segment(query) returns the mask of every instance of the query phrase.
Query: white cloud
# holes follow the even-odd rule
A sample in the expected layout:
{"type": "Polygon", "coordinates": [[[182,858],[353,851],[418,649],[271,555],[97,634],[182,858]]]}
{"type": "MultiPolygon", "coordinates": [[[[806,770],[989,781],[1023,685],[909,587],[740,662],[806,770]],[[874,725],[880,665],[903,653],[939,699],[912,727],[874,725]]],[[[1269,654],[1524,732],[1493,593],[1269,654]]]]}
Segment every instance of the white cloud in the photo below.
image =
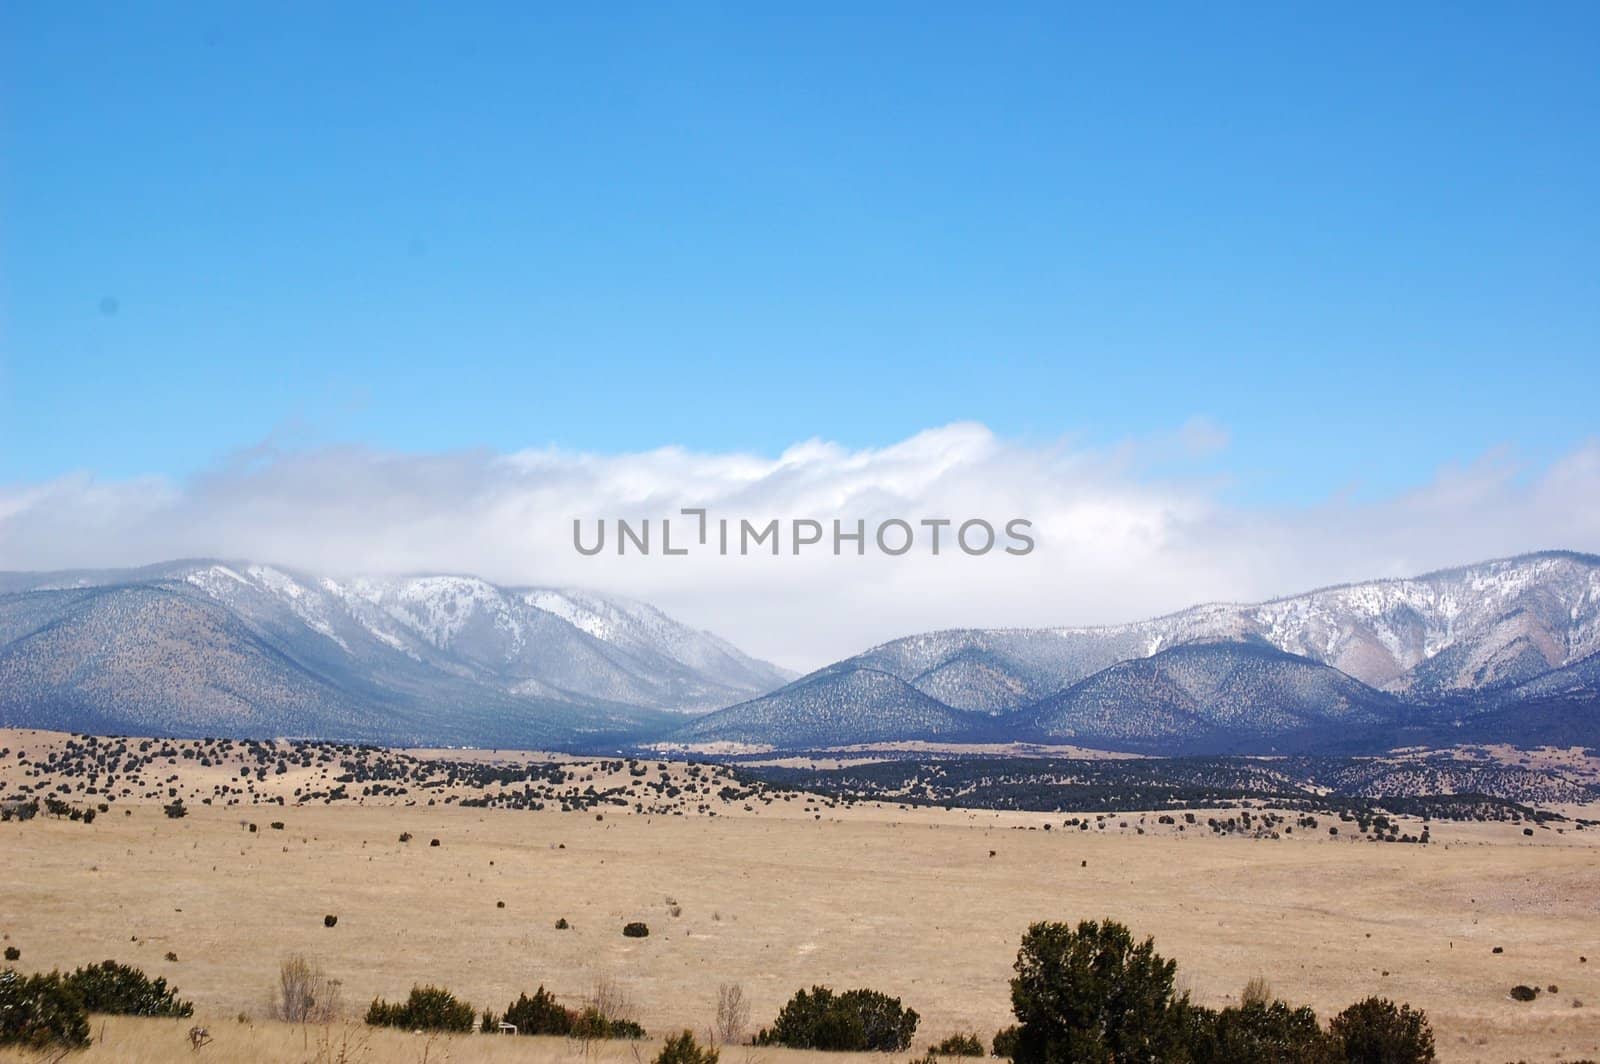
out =
{"type": "MultiPolygon", "coordinates": [[[[1177,459],[1213,456],[1228,445],[1225,429],[1199,422],[1102,452],[1070,444],[1028,445],[999,439],[982,426],[965,422],[927,431],[885,448],[853,450],[820,439],[798,443],[777,457],[696,453],[673,447],[621,456],[551,450],[410,455],[344,447],[296,453],[257,449],[186,483],[153,478],[105,482],[81,475],[0,490],[0,569],[32,569],[130,565],[185,556],[248,558],[336,573],[423,571],[473,572],[499,582],[580,585],[640,597],[757,653],[796,667],[814,666],[895,636],[939,627],[1105,623],[1133,619],[1212,599],[1254,599],[1347,580],[1410,574],[1440,566],[1547,547],[1600,550],[1600,442],[1591,442],[1542,470],[1525,471],[1501,453],[1445,470],[1407,493],[1370,503],[1337,498],[1313,507],[1262,509],[1228,505],[1214,473],[1153,474],[1177,459]],[[1032,519],[1038,546],[1028,557],[914,552],[902,557],[834,555],[822,550],[779,556],[581,556],[572,548],[572,519],[659,518],[702,505],[716,518],[864,520],[940,518],[1032,519]]],[[[681,517],[674,527],[674,544],[686,543],[692,525],[681,517]]]]}

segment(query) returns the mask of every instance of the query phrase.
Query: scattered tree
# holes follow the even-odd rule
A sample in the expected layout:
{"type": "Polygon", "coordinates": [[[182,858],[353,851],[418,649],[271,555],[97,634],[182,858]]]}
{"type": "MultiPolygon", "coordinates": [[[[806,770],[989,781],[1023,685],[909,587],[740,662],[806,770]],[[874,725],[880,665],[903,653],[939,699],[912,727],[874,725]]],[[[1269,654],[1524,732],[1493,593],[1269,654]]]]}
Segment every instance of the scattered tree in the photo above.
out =
{"type": "Polygon", "coordinates": [[[1011,983],[1012,1008],[1020,1024],[1012,1058],[1019,1064],[1053,1064],[1057,1061],[1141,1061],[1170,1059],[1179,1043],[1179,1011],[1174,1008],[1173,981],[1176,965],[1155,952],[1152,938],[1136,944],[1127,927],[1109,920],[1080,922],[1075,928],[1064,923],[1034,923],[1024,936],[1011,983]]]}
{"type": "Polygon", "coordinates": [[[1371,997],[1348,1007],[1330,1022],[1330,1032],[1342,1051],[1344,1060],[1350,1064],[1427,1064],[1435,1059],[1434,1035],[1424,1012],[1377,997],[1371,997]]]}
{"type": "Polygon", "coordinates": [[[750,1005],[740,984],[720,984],[718,990],[718,999],[716,1017],[716,1037],[723,1045],[737,1043],[749,1025],[750,1005]]]}
{"type": "Polygon", "coordinates": [[[321,967],[300,954],[295,954],[283,959],[270,1010],[275,1019],[295,1023],[325,1023],[339,1015],[341,990],[339,981],[328,978],[321,967]]]}

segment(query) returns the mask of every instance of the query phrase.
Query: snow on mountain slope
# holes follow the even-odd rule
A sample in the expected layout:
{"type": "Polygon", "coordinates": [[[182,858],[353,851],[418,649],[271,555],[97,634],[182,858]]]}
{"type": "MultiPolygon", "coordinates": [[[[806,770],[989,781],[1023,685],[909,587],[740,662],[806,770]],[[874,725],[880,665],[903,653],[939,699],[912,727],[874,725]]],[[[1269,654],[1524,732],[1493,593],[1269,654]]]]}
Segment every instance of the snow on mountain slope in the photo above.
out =
{"type": "Polygon", "coordinates": [[[1255,640],[1336,668],[1377,689],[1424,700],[1517,684],[1600,651],[1600,557],[1564,552],[1550,552],[1482,563],[1408,579],[1386,580],[1329,588],[1257,604],[1207,604],[1159,618],[1116,626],[1015,630],[951,630],[911,636],[875,647],[848,662],[887,670],[955,707],[995,713],[1016,709],[1116,663],[1193,642],[1255,640]]]}
{"type": "Polygon", "coordinates": [[[685,743],[730,742],[781,749],[803,749],[884,741],[963,738],[973,732],[981,719],[955,710],[888,673],[869,668],[852,668],[805,678],[775,693],[696,718],[673,733],[673,741],[685,743]]]}
{"type": "Polygon", "coordinates": [[[721,683],[764,691],[773,689],[796,678],[796,673],[748,656],[714,634],[689,628],[648,604],[616,596],[603,596],[579,590],[534,588],[517,590],[526,603],[559,617],[597,639],[635,653],[662,654],[688,668],[717,678],[721,683]]]}
{"type": "MultiPolygon", "coordinates": [[[[530,601],[530,595],[464,576],[335,579],[263,564],[204,561],[175,562],[129,570],[0,575],[0,648],[19,683],[0,690],[0,719],[25,724],[48,703],[53,720],[78,711],[96,720],[114,719],[116,696],[133,708],[151,690],[168,690],[156,678],[215,673],[214,647],[227,644],[250,660],[217,679],[176,688],[167,711],[175,728],[238,725],[269,734],[275,720],[290,735],[325,724],[329,736],[436,742],[553,741],[595,731],[618,733],[657,727],[660,712],[709,709],[758,695],[784,682],[785,673],[641,604],[578,592],[560,593],[592,615],[628,620],[596,635],[572,623],[575,604],[555,613],[530,601]],[[92,668],[49,659],[83,643],[41,635],[42,628],[59,623],[93,591],[99,620],[82,630],[110,640],[116,617],[154,617],[162,622],[146,631],[117,633],[115,638],[178,647],[157,672],[141,672],[119,657],[117,668],[96,679],[92,668]],[[186,626],[232,634],[193,639],[186,626]]],[[[150,729],[149,710],[139,709],[127,724],[150,729]]]]}
{"type": "Polygon", "coordinates": [[[1324,738],[1329,731],[1404,724],[1413,716],[1398,699],[1373,689],[1330,666],[1254,641],[1184,644],[1112,666],[1023,711],[1039,734],[1047,738],[1135,747],[1147,744],[1169,751],[1178,743],[1185,753],[1200,750],[1227,751],[1238,746],[1261,749],[1261,743],[1308,735],[1324,738]]]}

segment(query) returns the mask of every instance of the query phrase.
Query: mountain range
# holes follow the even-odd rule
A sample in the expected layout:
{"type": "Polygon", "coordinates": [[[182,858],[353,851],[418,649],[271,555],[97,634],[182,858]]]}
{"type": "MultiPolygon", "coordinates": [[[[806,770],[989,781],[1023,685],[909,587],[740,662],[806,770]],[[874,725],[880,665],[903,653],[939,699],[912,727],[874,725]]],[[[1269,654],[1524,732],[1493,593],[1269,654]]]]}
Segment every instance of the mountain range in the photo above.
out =
{"type": "Polygon", "coordinates": [[[794,675],[743,653],[714,635],[687,627],[651,606],[623,598],[556,588],[507,588],[465,576],[335,579],[268,565],[202,560],[123,570],[0,574],[0,723],[89,731],[172,735],[313,736],[388,743],[529,746],[598,743],[665,732],[687,712],[706,710],[773,689],[794,675]]]}
{"type": "Polygon", "coordinates": [[[1418,577],[1343,585],[1261,603],[1203,605],[1155,619],[1110,627],[940,631],[894,640],[814,672],[777,691],[689,722],[672,737],[690,744],[732,742],[785,749],[915,739],[1057,742],[1154,753],[1249,752],[1382,748],[1404,742],[1488,741],[1600,743],[1600,557],[1569,552],[1544,552],[1435,572],[1418,577]]]}
{"type": "Polygon", "coordinates": [[[1344,585],[1259,603],[1202,605],[1163,617],[1108,627],[945,630],[894,640],[798,678],[637,601],[569,589],[501,587],[469,576],[335,578],[247,562],[182,561],[129,570],[0,574],[0,724],[158,735],[313,736],[406,745],[542,746],[597,749],[662,742],[692,749],[738,747],[795,750],[904,741],[1065,743],[1154,754],[1348,752],[1466,741],[1600,745],[1600,556],[1546,551],[1400,579],[1344,585]]]}

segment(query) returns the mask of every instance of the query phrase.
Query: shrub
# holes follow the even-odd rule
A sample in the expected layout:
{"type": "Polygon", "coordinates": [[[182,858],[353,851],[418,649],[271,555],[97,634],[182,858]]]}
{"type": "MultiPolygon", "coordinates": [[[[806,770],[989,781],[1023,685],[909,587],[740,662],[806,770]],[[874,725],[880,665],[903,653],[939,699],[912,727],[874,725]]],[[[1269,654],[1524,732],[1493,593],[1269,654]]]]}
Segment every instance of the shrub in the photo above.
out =
{"type": "Polygon", "coordinates": [[[899,999],[869,989],[855,989],[836,995],[827,987],[815,986],[809,991],[799,990],[782,1009],[771,1028],[760,1031],[754,1040],[757,1045],[781,1045],[793,1048],[850,1051],[902,1052],[909,1047],[920,1018],[914,1010],[903,1008],[899,999]]]}
{"type": "Polygon", "coordinates": [[[181,799],[177,799],[171,803],[163,806],[163,811],[168,818],[175,819],[179,819],[185,817],[188,811],[181,799]]]}
{"type": "Polygon", "coordinates": [[[503,1020],[516,1026],[519,1034],[534,1035],[569,1035],[575,1019],[574,1013],[561,1005],[541,985],[532,997],[522,994],[506,1008],[503,1020]]]}
{"type": "Polygon", "coordinates": [[[87,1012],[77,991],[57,973],[24,976],[11,968],[0,973],[0,1046],[17,1046],[37,1051],[85,1048],[90,1042],[87,1012]]]}
{"type": "Polygon", "coordinates": [[[1014,1025],[997,1030],[991,1045],[991,1055],[998,1058],[1009,1059],[1015,1056],[1019,1028],[1014,1025]]]}
{"type": "Polygon", "coordinates": [[[1012,1006],[1020,1025],[1012,1057],[1018,1064],[1040,1064],[1064,1060],[1167,1060],[1178,1048],[1181,1010],[1174,1007],[1173,982],[1176,965],[1155,953],[1152,938],[1136,944],[1127,927],[1109,920],[1080,922],[1075,928],[1063,923],[1033,923],[1022,940],[1011,985],[1012,1006]]]}
{"type": "Polygon", "coordinates": [[[1330,1033],[1347,1064],[1425,1064],[1435,1059],[1434,1035],[1424,1012],[1377,997],[1372,997],[1350,1006],[1330,1022],[1330,1033]]]}
{"type": "Polygon", "coordinates": [[[176,987],[169,989],[164,978],[150,979],[139,969],[107,960],[97,965],[81,967],[64,978],[78,994],[87,1012],[122,1015],[187,1017],[193,1014],[192,1003],[178,999],[176,987]]]}
{"type": "Polygon", "coordinates": [[[323,917],[324,927],[327,928],[332,928],[336,926],[338,918],[335,914],[328,914],[323,917]]]}
{"type": "Polygon", "coordinates": [[[1536,999],[1540,991],[1535,987],[1520,984],[1511,988],[1508,995],[1513,999],[1520,1002],[1530,1002],[1536,999]]]}
{"type": "Polygon", "coordinates": [[[615,1039],[634,1040],[644,1040],[647,1036],[645,1029],[638,1023],[632,1020],[624,1019],[615,1019],[608,1022],[609,1026],[607,1037],[615,1039]]]}
{"type": "Polygon", "coordinates": [[[1344,1059],[1334,1040],[1323,1031],[1312,1008],[1292,1008],[1282,1001],[1255,1001],[1218,1012],[1183,1003],[1176,1006],[1182,1043],[1192,1064],[1338,1064],[1344,1059]]]}
{"type": "Polygon", "coordinates": [[[566,918],[562,917],[557,920],[554,926],[559,930],[565,930],[570,928],[570,924],[566,918]]]}
{"type": "Polygon", "coordinates": [[[955,1033],[929,1048],[931,1054],[941,1056],[981,1057],[986,1054],[981,1040],[975,1033],[955,1033]]]}
{"type": "Polygon", "coordinates": [[[1258,975],[1249,979],[1241,992],[1240,1001],[1241,1006],[1259,1005],[1264,1006],[1272,1004],[1275,1000],[1269,985],[1264,976],[1258,975]]]}
{"type": "Polygon", "coordinates": [[[622,932],[625,937],[638,938],[648,937],[649,931],[646,923],[636,921],[625,924],[622,932]]]}
{"type": "Polygon", "coordinates": [[[270,1010],[275,1019],[295,1023],[322,1023],[330,1021],[340,1013],[340,982],[327,978],[321,967],[298,953],[286,958],[280,965],[279,979],[270,1010]]]}
{"type": "Polygon", "coordinates": [[[620,1018],[609,1018],[593,1005],[588,1005],[573,1018],[570,1035],[581,1040],[618,1039],[639,1040],[647,1037],[644,1028],[633,1020],[620,1018]]]}
{"type": "Polygon", "coordinates": [[[365,1021],[368,1025],[397,1027],[410,1030],[470,1032],[474,1025],[477,1014],[471,1005],[458,999],[446,989],[430,986],[413,986],[407,1001],[400,1003],[390,1003],[375,998],[366,1015],[365,1021]]]}
{"type": "Polygon", "coordinates": [[[698,1046],[691,1030],[685,1029],[680,1034],[668,1036],[660,1052],[655,1059],[654,1064],[717,1064],[719,1055],[715,1048],[698,1046]]]}
{"type": "Polygon", "coordinates": [[[19,948],[14,946],[7,946],[4,951],[4,957],[6,961],[11,962],[19,960],[21,955],[19,948]]]}
{"type": "Polygon", "coordinates": [[[570,1035],[581,1040],[610,1039],[624,1039],[637,1040],[646,1037],[645,1031],[632,1017],[633,1011],[632,1004],[623,988],[615,980],[601,979],[596,981],[581,1010],[573,1017],[570,1035]]]}

